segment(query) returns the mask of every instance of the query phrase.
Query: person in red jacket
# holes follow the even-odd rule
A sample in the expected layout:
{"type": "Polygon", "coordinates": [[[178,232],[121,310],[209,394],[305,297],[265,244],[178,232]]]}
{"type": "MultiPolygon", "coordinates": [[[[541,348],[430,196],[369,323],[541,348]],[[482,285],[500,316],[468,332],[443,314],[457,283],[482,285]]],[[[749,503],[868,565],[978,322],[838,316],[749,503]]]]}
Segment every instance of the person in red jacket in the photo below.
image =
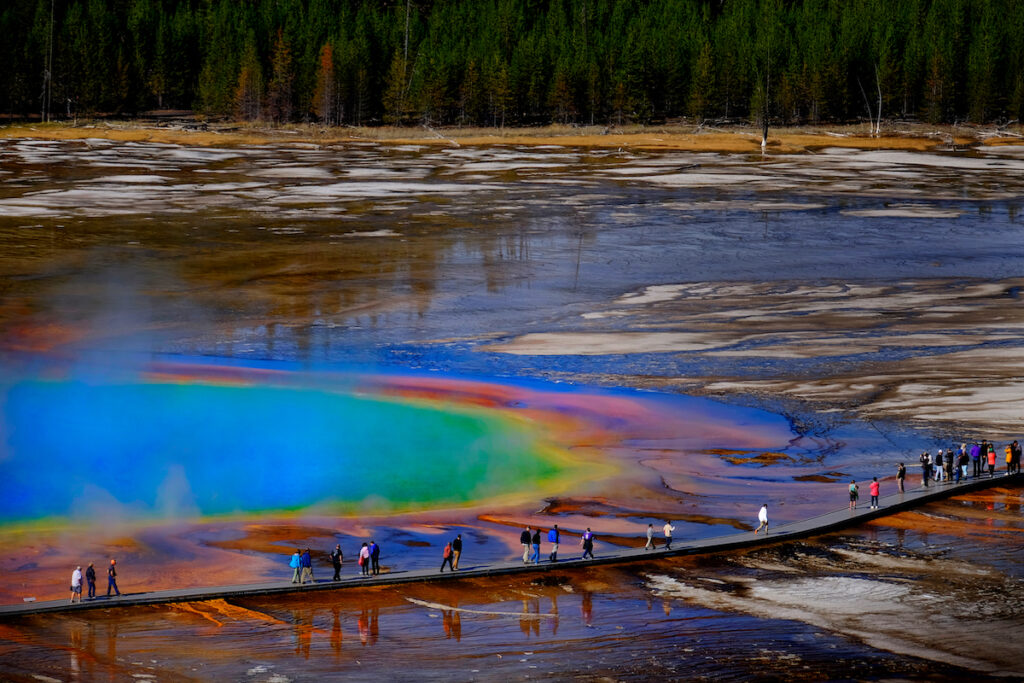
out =
{"type": "Polygon", "coordinates": [[[871,498],[870,509],[878,509],[879,485],[878,478],[874,476],[869,488],[871,498]]]}
{"type": "Polygon", "coordinates": [[[440,572],[443,572],[446,565],[448,566],[450,571],[454,571],[452,554],[453,554],[451,543],[449,541],[444,547],[442,555],[443,555],[443,560],[440,568],[440,572]]]}

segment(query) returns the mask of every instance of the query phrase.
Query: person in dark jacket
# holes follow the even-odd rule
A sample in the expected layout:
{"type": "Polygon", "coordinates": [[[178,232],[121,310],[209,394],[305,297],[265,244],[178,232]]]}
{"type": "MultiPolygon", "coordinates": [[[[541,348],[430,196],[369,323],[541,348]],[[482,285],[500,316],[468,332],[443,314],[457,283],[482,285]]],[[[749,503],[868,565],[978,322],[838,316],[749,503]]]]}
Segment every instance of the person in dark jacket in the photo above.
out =
{"type": "Polygon", "coordinates": [[[541,537],[540,529],[536,529],[531,538],[532,547],[533,553],[532,551],[531,559],[535,564],[539,564],[541,537]]]}
{"type": "Polygon", "coordinates": [[[583,534],[582,533],[581,543],[583,550],[582,559],[587,559],[588,555],[592,559],[594,559],[593,550],[593,534],[589,526],[583,534]]]}
{"type": "Polygon", "coordinates": [[[379,558],[380,560],[380,546],[373,540],[370,545],[371,574],[375,575],[379,575],[380,571],[379,558]]]}
{"type": "Polygon", "coordinates": [[[340,580],[340,573],[342,568],[343,558],[343,554],[339,543],[330,555],[334,571],[333,580],[336,581],[340,580]]]}
{"type": "Polygon", "coordinates": [[[108,590],[107,595],[109,598],[112,589],[118,597],[120,595],[116,580],[117,575],[116,568],[116,559],[111,559],[108,569],[108,590]]]}
{"type": "Polygon", "coordinates": [[[88,598],[95,598],[96,592],[96,574],[94,564],[90,563],[87,568],[86,573],[86,579],[88,586],[88,598]]]}
{"type": "Polygon", "coordinates": [[[523,547],[523,555],[522,559],[524,564],[528,563],[530,555],[531,543],[531,529],[528,525],[521,534],[520,541],[523,547]]]}
{"type": "Polygon", "coordinates": [[[453,570],[459,570],[459,560],[462,550],[462,545],[461,534],[457,534],[456,538],[452,542],[453,565],[452,563],[453,570]]]}

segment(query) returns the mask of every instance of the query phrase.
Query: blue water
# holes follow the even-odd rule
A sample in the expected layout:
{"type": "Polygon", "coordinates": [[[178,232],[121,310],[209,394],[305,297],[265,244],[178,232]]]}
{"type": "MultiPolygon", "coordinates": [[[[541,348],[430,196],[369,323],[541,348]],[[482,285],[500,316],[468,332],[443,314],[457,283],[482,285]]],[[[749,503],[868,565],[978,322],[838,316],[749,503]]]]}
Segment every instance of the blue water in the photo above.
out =
{"type": "Polygon", "coordinates": [[[540,486],[562,472],[534,433],[498,415],[369,398],[298,387],[144,383],[95,384],[78,381],[25,381],[7,390],[3,411],[4,436],[0,473],[4,494],[0,499],[0,519],[7,521],[59,516],[137,515],[142,516],[214,515],[265,510],[297,510],[316,505],[329,512],[356,509],[376,510],[460,503],[540,486]]]}

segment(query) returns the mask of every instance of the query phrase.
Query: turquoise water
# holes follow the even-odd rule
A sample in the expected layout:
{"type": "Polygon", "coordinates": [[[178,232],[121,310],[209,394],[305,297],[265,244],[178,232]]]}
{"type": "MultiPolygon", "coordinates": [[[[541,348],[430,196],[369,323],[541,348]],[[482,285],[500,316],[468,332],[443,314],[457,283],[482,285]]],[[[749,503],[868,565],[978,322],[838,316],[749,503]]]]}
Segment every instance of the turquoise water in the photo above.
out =
{"type": "Polygon", "coordinates": [[[50,517],[92,517],[114,514],[167,517],[295,510],[318,506],[326,511],[428,507],[462,503],[540,486],[563,472],[536,436],[520,423],[484,412],[363,397],[317,389],[263,386],[224,386],[196,383],[129,383],[99,384],[71,381],[28,381],[9,387],[2,410],[3,431],[0,473],[4,494],[0,500],[0,521],[29,520],[50,517]]]}

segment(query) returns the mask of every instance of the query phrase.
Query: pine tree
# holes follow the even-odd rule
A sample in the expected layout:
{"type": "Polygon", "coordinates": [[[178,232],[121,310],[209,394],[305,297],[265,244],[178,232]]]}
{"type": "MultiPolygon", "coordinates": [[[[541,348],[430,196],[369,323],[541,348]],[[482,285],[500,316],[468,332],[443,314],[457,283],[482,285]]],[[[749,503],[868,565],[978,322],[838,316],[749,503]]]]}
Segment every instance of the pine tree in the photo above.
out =
{"type": "Polygon", "coordinates": [[[490,96],[490,108],[492,125],[503,128],[512,102],[512,93],[509,70],[506,65],[495,57],[490,70],[490,78],[488,79],[490,96]]]}
{"type": "Polygon", "coordinates": [[[316,85],[312,100],[313,104],[313,112],[324,125],[334,125],[340,122],[337,81],[335,71],[333,46],[329,42],[324,44],[320,51],[316,85]]]}
{"type": "Polygon", "coordinates": [[[407,98],[406,69],[405,60],[401,51],[395,51],[385,82],[385,88],[383,93],[382,102],[384,109],[384,123],[399,125],[404,121],[408,114],[407,98]]]}
{"type": "Polygon", "coordinates": [[[211,6],[211,10],[206,14],[199,43],[204,46],[201,69],[198,80],[199,107],[208,114],[228,114],[234,110],[234,97],[238,79],[239,54],[236,48],[237,32],[244,24],[232,3],[224,2],[211,6]]]}
{"type": "Polygon", "coordinates": [[[283,30],[279,28],[274,43],[271,60],[271,77],[268,85],[266,111],[268,118],[276,124],[291,122],[293,110],[293,83],[294,77],[291,50],[284,37],[283,30]]]}
{"type": "Polygon", "coordinates": [[[568,76],[564,68],[559,68],[556,72],[552,84],[549,99],[553,119],[564,124],[575,119],[576,111],[573,101],[573,95],[568,76]]]}
{"type": "Polygon", "coordinates": [[[263,77],[262,70],[255,46],[255,39],[251,34],[246,43],[245,52],[243,56],[234,97],[235,105],[235,116],[243,120],[254,121],[261,119],[263,94],[263,77]]]}
{"type": "Polygon", "coordinates": [[[714,108],[715,96],[715,76],[711,46],[710,42],[705,41],[700,52],[694,68],[694,76],[691,88],[690,101],[690,113],[701,123],[714,108]]]}

